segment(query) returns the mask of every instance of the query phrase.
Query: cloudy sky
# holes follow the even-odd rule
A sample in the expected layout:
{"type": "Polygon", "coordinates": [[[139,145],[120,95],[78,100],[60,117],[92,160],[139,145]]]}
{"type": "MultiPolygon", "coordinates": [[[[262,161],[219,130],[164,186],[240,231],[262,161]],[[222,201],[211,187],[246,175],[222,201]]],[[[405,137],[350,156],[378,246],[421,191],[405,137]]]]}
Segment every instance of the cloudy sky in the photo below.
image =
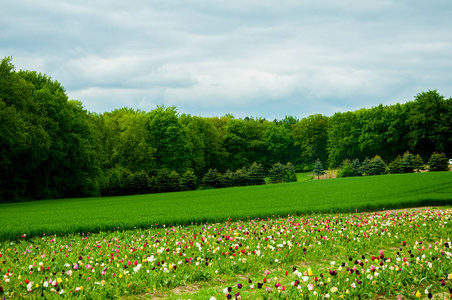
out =
{"type": "Polygon", "coordinates": [[[452,0],[419,1],[415,0],[329,0],[315,1],[293,0],[178,0],[152,1],[81,0],[73,1],[51,0],[0,0],[0,58],[11,55],[16,69],[35,70],[46,74],[63,84],[70,99],[81,100],[88,111],[103,112],[127,106],[148,111],[159,105],[176,106],[181,113],[204,116],[220,116],[230,112],[238,117],[252,116],[272,119],[292,115],[300,118],[319,113],[329,116],[338,111],[347,111],[384,104],[403,103],[411,100],[420,92],[435,89],[446,97],[452,97],[452,0]]]}

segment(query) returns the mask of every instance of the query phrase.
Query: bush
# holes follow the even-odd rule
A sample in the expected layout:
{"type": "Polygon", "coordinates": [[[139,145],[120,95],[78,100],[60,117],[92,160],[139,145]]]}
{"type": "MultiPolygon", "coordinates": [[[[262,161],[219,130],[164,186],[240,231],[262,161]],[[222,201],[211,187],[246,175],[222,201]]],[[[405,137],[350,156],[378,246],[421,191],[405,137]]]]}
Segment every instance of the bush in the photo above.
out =
{"type": "Polygon", "coordinates": [[[297,181],[297,177],[295,169],[293,165],[289,161],[286,165],[286,172],[284,176],[284,182],[295,182],[297,181]]]}
{"type": "Polygon", "coordinates": [[[338,179],[339,178],[348,177],[356,176],[354,174],[354,169],[352,163],[347,159],[345,160],[344,160],[340,169],[337,174],[338,179]]]}
{"type": "Polygon", "coordinates": [[[446,153],[438,153],[436,152],[432,154],[428,163],[428,167],[429,171],[448,171],[448,160],[445,154],[446,153]]]}

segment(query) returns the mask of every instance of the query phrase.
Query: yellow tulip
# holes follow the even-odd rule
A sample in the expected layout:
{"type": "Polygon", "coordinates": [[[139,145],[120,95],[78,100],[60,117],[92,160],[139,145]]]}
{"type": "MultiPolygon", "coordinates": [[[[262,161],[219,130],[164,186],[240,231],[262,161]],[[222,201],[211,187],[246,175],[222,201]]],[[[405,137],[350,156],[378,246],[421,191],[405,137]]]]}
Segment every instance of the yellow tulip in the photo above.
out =
{"type": "Polygon", "coordinates": [[[416,297],[420,298],[422,295],[418,290],[416,293],[416,297]]]}
{"type": "Polygon", "coordinates": [[[311,269],[309,267],[308,274],[309,276],[313,276],[313,273],[311,269]]]}

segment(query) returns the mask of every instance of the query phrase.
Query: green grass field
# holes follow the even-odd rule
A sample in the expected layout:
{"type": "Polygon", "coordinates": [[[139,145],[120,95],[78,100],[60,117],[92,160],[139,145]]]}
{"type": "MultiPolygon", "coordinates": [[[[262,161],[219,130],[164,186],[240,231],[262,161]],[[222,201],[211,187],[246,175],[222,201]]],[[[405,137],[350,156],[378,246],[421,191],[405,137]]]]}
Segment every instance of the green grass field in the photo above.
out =
{"type": "Polygon", "coordinates": [[[253,218],[292,214],[309,214],[323,212],[346,212],[365,211],[431,205],[441,205],[452,204],[452,172],[422,173],[361,177],[326,180],[313,180],[294,183],[197,191],[117,197],[48,200],[0,205],[0,240],[17,239],[24,234],[31,236],[67,233],[107,231],[120,227],[120,229],[146,228],[156,224],[185,224],[208,222],[218,222],[228,219],[253,218]]]}

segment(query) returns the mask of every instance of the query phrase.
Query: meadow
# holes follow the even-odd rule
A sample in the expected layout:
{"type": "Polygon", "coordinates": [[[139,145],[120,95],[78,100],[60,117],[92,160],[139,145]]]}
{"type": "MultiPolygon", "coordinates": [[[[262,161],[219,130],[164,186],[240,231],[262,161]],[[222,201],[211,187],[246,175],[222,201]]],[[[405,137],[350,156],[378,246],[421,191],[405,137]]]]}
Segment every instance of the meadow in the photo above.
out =
{"type": "Polygon", "coordinates": [[[178,225],[187,225],[234,220],[320,213],[358,212],[430,205],[441,205],[452,204],[452,172],[429,172],[425,173],[403,174],[336,179],[332,180],[313,180],[293,183],[218,189],[184,192],[115,197],[85,198],[35,201],[0,205],[0,240],[14,240],[26,237],[74,233],[120,230],[178,225]]]}
{"type": "Polygon", "coordinates": [[[389,209],[428,205],[452,204],[452,172],[425,173],[306,181],[297,183],[122,197],[53,200],[1,205],[0,274],[0,297],[5,299],[28,298],[61,299],[140,299],[147,298],[170,299],[388,299],[408,299],[427,298],[452,299],[452,209],[428,208],[409,211],[388,211],[389,209]]]}

